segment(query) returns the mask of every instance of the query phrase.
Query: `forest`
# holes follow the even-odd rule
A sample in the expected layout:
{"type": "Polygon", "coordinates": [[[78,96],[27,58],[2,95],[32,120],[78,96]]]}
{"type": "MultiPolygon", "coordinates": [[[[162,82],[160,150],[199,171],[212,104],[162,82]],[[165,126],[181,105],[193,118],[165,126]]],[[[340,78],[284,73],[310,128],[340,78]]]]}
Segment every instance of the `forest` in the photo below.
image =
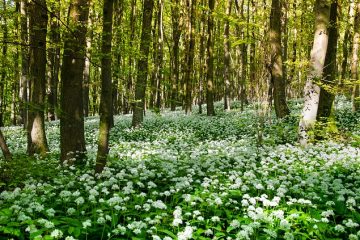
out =
{"type": "Polygon", "coordinates": [[[0,168],[0,240],[21,239],[63,239],[198,240],[316,239],[325,240],[360,239],[360,80],[359,76],[360,32],[360,0],[63,0],[0,0],[0,168]]]}

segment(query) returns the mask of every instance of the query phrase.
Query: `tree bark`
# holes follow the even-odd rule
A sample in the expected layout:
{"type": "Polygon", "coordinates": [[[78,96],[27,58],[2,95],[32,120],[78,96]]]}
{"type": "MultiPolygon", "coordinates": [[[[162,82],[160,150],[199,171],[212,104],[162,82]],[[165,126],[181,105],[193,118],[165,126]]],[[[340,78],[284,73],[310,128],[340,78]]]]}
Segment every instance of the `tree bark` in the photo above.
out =
{"type": "Polygon", "coordinates": [[[46,45],[47,25],[48,17],[46,7],[46,0],[39,0],[36,2],[30,1],[29,9],[30,11],[30,19],[29,23],[30,33],[30,89],[31,91],[29,105],[28,132],[28,147],[27,151],[29,155],[38,154],[45,155],[48,151],[47,139],[46,139],[44,118],[46,90],[46,45]]]}
{"type": "Polygon", "coordinates": [[[56,119],[56,111],[58,104],[58,90],[57,92],[59,80],[60,58],[60,32],[59,28],[60,26],[59,22],[60,14],[60,1],[58,0],[52,3],[51,9],[54,14],[50,20],[50,39],[52,46],[48,50],[49,66],[48,87],[48,91],[47,95],[48,103],[48,118],[51,122],[56,119]]]}
{"type": "Polygon", "coordinates": [[[135,102],[133,105],[133,110],[132,127],[138,127],[142,124],[143,120],[144,112],[145,96],[147,80],[148,70],[148,62],[149,48],[151,41],[151,22],[154,3],[154,0],[144,0],[143,9],[142,30],[140,48],[140,58],[138,63],[137,74],[137,79],[135,87],[135,102]]]}
{"type": "Polygon", "coordinates": [[[215,0],[209,0],[208,3],[209,3],[208,24],[208,29],[207,33],[208,37],[207,42],[207,67],[208,65],[207,72],[207,90],[206,94],[207,106],[207,115],[210,116],[214,116],[215,114],[214,103],[214,69],[213,70],[214,63],[214,59],[213,52],[214,44],[213,40],[214,22],[213,15],[215,4],[215,0]]]}
{"type": "Polygon", "coordinates": [[[20,11],[21,15],[20,19],[21,31],[20,35],[22,45],[21,46],[21,73],[19,97],[21,102],[20,106],[21,116],[21,121],[24,125],[24,129],[27,129],[27,118],[28,98],[29,68],[29,54],[27,45],[28,41],[28,18],[27,14],[28,10],[27,4],[28,6],[27,0],[21,0],[20,5],[20,11]]]}
{"type": "MultiPolygon", "coordinates": [[[[8,46],[7,42],[8,40],[8,23],[7,18],[5,15],[3,19],[5,21],[4,22],[2,26],[3,30],[3,36],[4,42],[2,48],[2,52],[1,50],[2,55],[0,60],[2,61],[0,72],[0,127],[4,126],[4,113],[6,108],[5,89],[5,84],[7,76],[7,70],[6,70],[8,46]]],[[[6,0],[2,0],[4,1],[2,3],[4,12],[8,11],[7,10],[6,0]]]]}
{"type": "Polygon", "coordinates": [[[84,158],[84,154],[86,150],[84,132],[83,95],[83,75],[85,55],[86,37],[87,27],[86,27],[89,11],[89,1],[85,0],[73,0],[70,5],[68,23],[73,27],[73,31],[66,32],[65,37],[63,62],[61,72],[62,87],[61,90],[61,105],[60,128],[60,136],[61,158],[62,162],[69,160],[70,164],[75,160],[80,160],[84,158]]]}
{"type": "Polygon", "coordinates": [[[302,146],[307,146],[309,139],[309,133],[314,127],[318,110],[319,98],[320,92],[320,88],[318,84],[322,77],[323,73],[324,66],[328,43],[328,28],[330,17],[330,6],[327,0],[316,0],[315,7],[315,31],[313,47],[311,53],[310,68],[310,72],[308,76],[304,90],[305,101],[299,125],[299,141],[302,146]]]}
{"type": "Polygon", "coordinates": [[[100,121],[99,132],[98,149],[95,169],[97,173],[101,172],[105,166],[109,150],[109,138],[110,130],[112,122],[112,54],[111,56],[112,40],[113,6],[113,0],[104,0],[103,11],[103,21],[102,44],[102,58],[101,63],[102,67],[101,76],[101,89],[100,112],[100,121]]]}
{"type": "Polygon", "coordinates": [[[181,34],[180,12],[180,0],[172,0],[171,10],[172,14],[172,31],[173,47],[172,45],[173,58],[172,62],[173,66],[173,71],[171,87],[171,97],[170,99],[171,111],[175,111],[177,103],[178,90],[179,78],[179,46],[181,34]]]}
{"type": "Polygon", "coordinates": [[[274,105],[277,118],[284,118],[289,114],[289,110],[286,101],[286,94],[285,81],[283,73],[282,51],[281,48],[281,4],[280,0],[272,0],[272,4],[270,20],[270,36],[271,58],[271,74],[274,90],[273,96],[274,98],[274,105]]]}
{"type": "Polygon", "coordinates": [[[224,109],[228,111],[230,110],[230,90],[231,82],[230,78],[231,74],[230,47],[230,27],[229,18],[231,17],[231,13],[232,5],[233,0],[228,0],[227,6],[226,9],[226,14],[227,18],[225,19],[224,34],[224,84],[225,88],[224,101],[224,109]]]}
{"type": "Polygon", "coordinates": [[[317,120],[327,122],[332,110],[333,103],[335,98],[334,88],[336,83],[335,82],[337,74],[337,67],[336,60],[337,52],[338,30],[337,18],[338,16],[338,1],[334,0],[331,4],[330,17],[330,23],[328,31],[329,33],[328,46],[325,59],[325,63],[323,76],[321,84],[320,91],[319,105],[317,115],[317,120]]]}
{"type": "Polygon", "coordinates": [[[0,147],[4,156],[5,160],[7,160],[8,161],[12,159],[12,155],[6,143],[5,139],[1,130],[0,128],[0,147]]]}
{"type": "Polygon", "coordinates": [[[358,68],[359,61],[359,57],[360,35],[360,3],[356,3],[356,9],[354,25],[354,31],[353,42],[352,55],[351,72],[352,80],[354,84],[352,92],[352,109],[354,112],[359,110],[360,109],[359,88],[359,82],[358,84],[359,78],[358,68]]]}
{"type": "Polygon", "coordinates": [[[191,0],[190,2],[189,0],[190,8],[190,17],[189,15],[190,20],[188,23],[188,33],[189,37],[188,42],[188,50],[186,56],[187,63],[186,67],[185,80],[185,113],[187,114],[191,113],[192,109],[192,84],[193,80],[192,79],[194,75],[193,76],[194,63],[195,41],[195,17],[196,13],[195,10],[196,4],[196,0],[191,0]]]}

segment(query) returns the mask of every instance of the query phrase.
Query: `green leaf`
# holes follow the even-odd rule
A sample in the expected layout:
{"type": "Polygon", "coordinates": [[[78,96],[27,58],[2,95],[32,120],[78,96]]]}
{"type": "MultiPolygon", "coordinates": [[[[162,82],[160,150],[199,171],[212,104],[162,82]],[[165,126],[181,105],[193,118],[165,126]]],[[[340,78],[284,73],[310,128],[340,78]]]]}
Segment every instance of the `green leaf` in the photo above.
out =
{"type": "Polygon", "coordinates": [[[175,234],[168,230],[164,229],[160,229],[156,231],[163,233],[164,233],[171,237],[176,239],[177,237],[175,234]]]}

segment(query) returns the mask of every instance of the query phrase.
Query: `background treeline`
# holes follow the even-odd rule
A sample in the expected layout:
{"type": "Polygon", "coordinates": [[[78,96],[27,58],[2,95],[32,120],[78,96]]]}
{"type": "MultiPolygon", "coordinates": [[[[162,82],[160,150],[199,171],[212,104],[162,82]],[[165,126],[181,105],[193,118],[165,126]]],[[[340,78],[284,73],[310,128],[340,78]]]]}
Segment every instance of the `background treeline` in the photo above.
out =
{"type": "Polygon", "coordinates": [[[291,110],[286,105],[286,99],[304,97],[304,87],[306,82],[303,120],[300,124],[300,132],[306,131],[314,115],[314,110],[307,116],[306,109],[315,109],[315,118],[319,103],[323,104],[321,117],[329,117],[334,96],[341,93],[353,99],[354,112],[358,107],[356,100],[360,92],[357,87],[360,16],[360,4],[358,0],[292,0],[288,1],[280,0],[112,0],[97,1],[21,0],[16,1],[2,0],[0,10],[1,29],[0,34],[1,59],[0,74],[0,126],[24,124],[28,132],[30,154],[47,151],[44,121],[60,118],[62,159],[69,159],[86,150],[83,129],[84,116],[101,115],[99,146],[106,153],[108,136],[113,114],[122,114],[134,113],[133,126],[141,125],[144,110],[182,107],[186,113],[191,113],[193,104],[198,104],[200,114],[206,104],[207,115],[215,115],[213,102],[223,100],[225,109],[230,110],[230,101],[239,99],[242,108],[251,101],[274,103],[277,117],[285,117],[291,110]]]}

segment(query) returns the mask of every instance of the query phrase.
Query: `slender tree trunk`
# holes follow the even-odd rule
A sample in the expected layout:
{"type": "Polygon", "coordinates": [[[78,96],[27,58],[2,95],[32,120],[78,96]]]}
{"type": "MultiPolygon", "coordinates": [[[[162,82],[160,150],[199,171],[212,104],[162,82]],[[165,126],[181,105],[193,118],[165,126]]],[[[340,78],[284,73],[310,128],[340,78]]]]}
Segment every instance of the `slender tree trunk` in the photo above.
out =
{"type": "Polygon", "coordinates": [[[185,113],[187,114],[191,113],[192,109],[192,89],[193,75],[194,63],[195,41],[195,19],[196,11],[195,13],[196,4],[196,0],[191,0],[190,2],[189,0],[190,8],[190,17],[189,15],[190,20],[188,23],[188,33],[189,37],[188,44],[188,50],[186,58],[187,62],[185,77],[185,113]]]}
{"type": "Polygon", "coordinates": [[[6,143],[5,139],[1,130],[0,128],[0,147],[4,156],[5,160],[9,161],[10,160],[12,159],[12,156],[8,147],[6,143]]]}
{"type": "MultiPolygon", "coordinates": [[[[5,17],[4,15],[3,20],[4,21],[2,26],[3,32],[3,39],[4,43],[3,44],[1,53],[2,53],[1,59],[0,59],[2,63],[1,65],[0,74],[0,127],[4,126],[4,113],[6,108],[5,97],[5,84],[7,76],[7,72],[6,67],[7,61],[8,43],[7,45],[8,37],[8,23],[6,15],[5,17]]],[[[3,3],[3,9],[5,13],[7,10],[6,0],[3,0],[2,5],[3,3]]]]}
{"type": "Polygon", "coordinates": [[[28,25],[27,8],[27,4],[28,6],[27,0],[21,0],[20,5],[20,9],[21,15],[20,19],[21,31],[20,36],[22,44],[21,47],[21,68],[20,91],[20,95],[19,97],[21,102],[20,106],[21,116],[21,121],[24,125],[24,129],[27,129],[27,118],[28,94],[29,62],[28,47],[26,46],[28,42],[28,25]]]}
{"type": "Polygon", "coordinates": [[[61,72],[62,87],[61,90],[61,105],[60,128],[61,161],[65,161],[69,160],[70,163],[77,159],[79,160],[84,158],[84,152],[86,152],[84,130],[83,97],[83,75],[85,56],[87,24],[89,9],[89,1],[85,0],[73,0],[70,5],[69,14],[69,24],[75,28],[72,32],[66,32],[64,44],[64,49],[63,62],[61,72]]]}
{"type": "Polygon", "coordinates": [[[207,35],[208,33],[207,46],[207,90],[206,94],[207,106],[207,115],[209,116],[213,116],[215,115],[214,102],[214,68],[213,70],[214,62],[213,50],[214,46],[213,38],[214,24],[213,13],[215,5],[215,0],[209,0],[208,3],[209,3],[208,24],[208,28],[207,35]]]}
{"type": "Polygon", "coordinates": [[[309,140],[309,131],[313,129],[315,124],[318,109],[320,90],[318,83],[322,78],[324,66],[328,43],[328,32],[327,28],[329,24],[330,14],[330,6],[327,0],[316,0],[315,7],[315,31],[313,47],[311,53],[310,68],[310,72],[308,77],[306,83],[304,91],[305,97],[305,101],[303,110],[299,125],[299,141],[302,146],[306,146],[309,140]]]}
{"type": "Polygon", "coordinates": [[[96,165],[95,169],[98,173],[102,171],[106,164],[106,161],[109,150],[109,138],[110,130],[112,122],[112,57],[111,52],[112,44],[111,46],[112,40],[113,6],[113,0],[104,0],[103,11],[103,22],[102,45],[102,54],[103,54],[101,62],[102,67],[101,76],[101,86],[100,117],[98,148],[97,156],[96,165]]]}
{"type": "Polygon", "coordinates": [[[115,51],[114,57],[115,61],[114,65],[113,86],[113,114],[115,115],[119,114],[120,108],[121,107],[119,103],[120,98],[119,89],[123,69],[122,65],[123,59],[121,49],[122,51],[123,45],[123,40],[121,26],[122,26],[124,7],[123,0],[115,0],[114,5],[114,23],[115,27],[114,32],[114,53],[115,51]]]}
{"type": "Polygon", "coordinates": [[[132,124],[133,127],[139,127],[141,123],[142,125],[144,113],[145,96],[147,80],[148,70],[148,60],[149,48],[151,41],[151,22],[154,3],[154,0],[144,0],[143,9],[142,32],[141,36],[140,51],[140,58],[138,64],[137,75],[137,79],[135,87],[135,101],[133,109],[133,113],[132,124]]]}
{"type": "Polygon", "coordinates": [[[283,67],[281,45],[281,4],[280,0],[272,0],[272,4],[270,20],[270,35],[271,57],[271,76],[273,81],[274,87],[274,105],[276,114],[278,118],[283,118],[289,114],[289,110],[287,106],[286,100],[286,96],[285,81],[283,74],[283,67]]]}
{"type": "Polygon", "coordinates": [[[180,10],[180,0],[172,0],[171,10],[172,12],[172,34],[173,44],[172,48],[173,54],[173,71],[171,87],[171,96],[170,100],[171,110],[175,111],[177,103],[178,89],[179,79],[179,46],[181,34],[180,10]]]}
{"type": "MultiPolygon", "coordinates": [[[[204,77],[206,70],[207,66],[206,65],[206,61],[204,61],[205,51],[206,30],[205,21],[206,23],[206,13],[205,9],[203,9],[201,14],[200,27],[200,37],[199,58],[199,91],[198,102],[199,110],[199,114],[202,114],[203,111],[202,106],[204,97],[203,96],[203,89],[204,81],[205,77],[204,77]]],[[[205,6],[205,0],[202,0],[202,6],[205,6]]]]}
{"type": "Polygon", "coordinates": [[[224,109],[228,111],[230,110],[230,85],[231,87],[230,80],[231,73],[230,44],[230,27],[229,18],[231,17],[231,13],[232,5],[233,0],[228,0],[226,11],[227,18],[225,19],[224,34],[224,83],[225,87],[224,102],[224,109]]]}
{"type": "Polygon", "coordinates": [[[55,111],[57,108],[58,101],[57,100],[58,96],[57,92],[59,80],[60,56],[60,32],[59,27],[60,27],[59,23],[60,13],[60,1],[58,0],[55,2],[51,4],[53,4],[51,8],[55,15],[50,20],[50,39],[52,46],[48,50],[49,65],[48,88],[48,92],[47,96],[48,102],[48,118],[51,122],[56,119],[55,111]]]}
{"type": "Polygon", "coordinates": [[[44,116],[45,108],[46,86],[46,44],[47,26],[48,16],[47,18],[46,4],[45,0],[39,0],[36,2],[30,1],[29,9],[30,11],[30,20],[29,24],[30,28],[30,90],[31,88],[30,100],[28,126],[28,154],[32,155],[36,153],[44,155],[48,152],[48,148],[45,130],[44,116]]]}
{"type": "Polygon", "coordinates": [[[359,65],[359,57],[360,35],[360,3],[356,3],[356,9],[354,25],[354,32],[353,41],[352,56],[351,71],[352,81],[354,81],[355,82],[353,87],[352,94],[352,109],[354,112],[360,110],[359,87],[360,84],[358,83],[359,79],[359,75],[358,71],[359,65]]]}
{"type": "MultiPolygon", "coordinates": [[[[88,25],[89,33],[87,37],[86,38],[86,54],[83,73],[83,99],[84,113],[84,117],[88,117],[89,116],[90,94],[90,89],[91,73],[90,75],[91,69],[91,52],[93,37],[92,23],[93,21],[93,8],[89,6],[89,10],[88,25]]],[[[93,114],[95,114],[94,111],[93,114]]]]}
{"type": "Polygon", "coordinates": [[[327,52],[326,53],[324,71],[320,91],[319,105],[317,115],[317,120],[322,120],[320,121],[326,122],[330,116],[332,110],[332,106],[335,98],[334,88],[336,83],[335,82],[337,74],[337,67],[336,60],[337,52],[338,30],[337,18],[338,16],[338,1],[334,0],[331,4],[330,16],[329,35],[327,52]]]}
{"type": "MultiPolygon", "coordinates": [[[[123,113],[126,114],[130,113],[130,109],[132,105],[133,101],[133,84],[134,80],[133,76],[134,60],[134,59],[131,53],[128,61],[129,72],[126,85],[126,89],[124,102],[123,113]]],[[[134,47],[135,30],[136,16],[136,6],[137,0],[132,0],[131,3],[130,24],[130,33],[129,50],[134,51],[133,47],[134,47]]],[[[149,26],[151,26],[151,22],[150,21],[149,26]]]]}
{"type": "Polygon", "coordinates": [[[160,112],[161,107],[162,93],[161,87],[163,83],[164,73],[163,75],[163,71],[164,51],[163,53],[164,45],[164,39],[163,14],[164,2],[163,0],[159,0],[158,5],[158,19],[157,17],[158,25],[158,45],[156,71],[156,104],[155,102],[156,107],[160,112]]]}
{"type": "MultiPolygon", "coordinates": [[[[343,81],[348,78],[348,63],[349,51],[350,39],[351,35],[350,30],[351,24],[349,23],[347,23],[346,28],[344,35],[344,39],[342,45],[342,49],[343,55],[341,67],[341,84],[343,84],[343,81]]],[[[352,0],[349,5],[348,16],[351,20],[353,16],[354,4],[352,0]]]]}

